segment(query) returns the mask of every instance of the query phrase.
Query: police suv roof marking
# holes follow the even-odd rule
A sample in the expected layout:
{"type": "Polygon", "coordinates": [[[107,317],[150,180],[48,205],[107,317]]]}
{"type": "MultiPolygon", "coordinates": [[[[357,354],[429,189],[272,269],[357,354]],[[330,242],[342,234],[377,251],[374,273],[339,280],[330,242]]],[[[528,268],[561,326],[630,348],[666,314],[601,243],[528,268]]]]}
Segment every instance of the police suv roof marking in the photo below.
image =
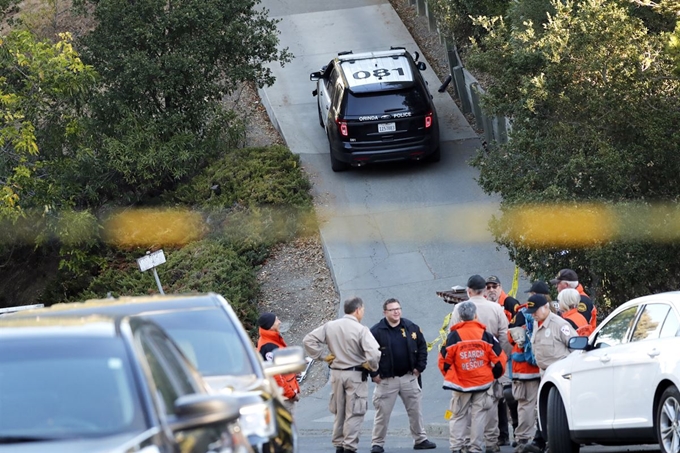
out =
{"type": "Polygon", "coordinates": [[[412,71],[407,59],[403,55],[396,58],[390,56],[374,58],[373,57],[341,61],[340,65],[345,75],[348,84],[350,88],[371,84],[389,82],[411,82],[414,80],[412,71]],[[389,73],[380,77],[375,75],[375,70],[385,70],[389,73]],[[360,78],[355,78],[354,75],[361,72],[360,78]]]}

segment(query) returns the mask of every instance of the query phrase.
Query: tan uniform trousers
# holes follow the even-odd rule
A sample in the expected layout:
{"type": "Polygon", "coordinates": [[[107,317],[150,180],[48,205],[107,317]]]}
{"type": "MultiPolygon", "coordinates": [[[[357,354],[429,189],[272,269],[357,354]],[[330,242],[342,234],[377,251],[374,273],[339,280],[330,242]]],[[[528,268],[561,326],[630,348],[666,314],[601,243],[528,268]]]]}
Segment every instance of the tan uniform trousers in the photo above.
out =
{"type": "Polygon", "coordinates": [[[468,453],[480,453],[485,451],[484,433],[489,411],[492,407],[495,409],[494,401],[488,392],[483,392],[465,393],[453,391],[450,409],[453,415],[449,422],[449,426],[450,436],[449,435],[450,449],[453,451],[462,450],[466,445],[466,438],[469,432],[469,439],[468,453]]]}
{"type": "Polygon", "coordinates": [[[368,405],[368,381],[362,381],[362,373],[354,370],[343,371],[330,369],[331,392],[329,406],[329,411],[335,415],[332,437],[333,446],[355,451],[358,449],[360,431],[368,405]]]}
{"type": "Polygon", "coordinates": [[[409,373],[400,377],[384,378],[375,387],[373,395],[373,404],[376,410],[372,435],[372,445],[384,446],[387,431],[391,414],[398,395],[402,400],[409,418],[410,431],[415,443],[419,443],[427,439],[421,409],[422,391],[415,375],[409,373]]]}
{"type": "Polygon", "coordinates": [[[518,425],[514,432],[514,438],[518,441],[532,441],[536,430],[537,412],[537,396],[540,380],[536,379],[534,380],[521,381],[517,380],[513,381],[512,390],[513,396],[518,403],[518,425]]]}
{"type": "Polygon", "coordinates": [[[486,446],[491,447],[498,444],[498,440],[500,433],[498,412],[497,408],[499,402],[502,397],[502,385],[498,380],[494,380],[492,387],[488,391],[489,397],[492,398],[494,410],[488,411],[484,433],[484,437],[486,446]]]}

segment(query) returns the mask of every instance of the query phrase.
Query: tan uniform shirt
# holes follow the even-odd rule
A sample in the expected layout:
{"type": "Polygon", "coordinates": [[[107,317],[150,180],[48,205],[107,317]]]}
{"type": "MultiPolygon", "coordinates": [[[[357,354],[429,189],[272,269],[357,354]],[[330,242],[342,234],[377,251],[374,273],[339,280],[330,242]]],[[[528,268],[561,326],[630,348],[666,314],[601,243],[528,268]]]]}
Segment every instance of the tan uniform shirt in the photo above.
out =
{"type": "MultiPolygon", "coordinates": [[[[474,296],[468,299],[474,303],[477,309],[477,320],[486,326],[486,331],[490,333],[496,337],[505,353],[509,358],[512,351],[512,347],[509,342],[507,334],[508,332],[508,321],[503,308],[496,302],[490,301],[481,296],[474,296]]],[[[458,310],[459,303],[455,305],[449,327],[462,321],[461,320],[458,310]]]]}
{"type": "Polygon", "coordinates": [[[544,370],[553,363],[567,356],[570,352],[568,346],[569,338],[576,336],[576,333],[568,321],[551,312],[541,325],[538,325],[538,321],[534,320],[534,324],[533,335],[531,341],[535,358],[540,369],[544,370]]]}
{"type": "Polygon", "coordinates": [[[328,346],[328,350],[336,357],[332,364],[332,369],[343,369],[358,366],[367,361],[374,372],[378,369],[379,360],[381,355],[379,345],[367,327],[363,325],[352,315],[347,314],[342,318],[330,321],[306,335],[303,340],[304,347],[310,356],[315,359],[322,359],[324,344],[328,346]]]}

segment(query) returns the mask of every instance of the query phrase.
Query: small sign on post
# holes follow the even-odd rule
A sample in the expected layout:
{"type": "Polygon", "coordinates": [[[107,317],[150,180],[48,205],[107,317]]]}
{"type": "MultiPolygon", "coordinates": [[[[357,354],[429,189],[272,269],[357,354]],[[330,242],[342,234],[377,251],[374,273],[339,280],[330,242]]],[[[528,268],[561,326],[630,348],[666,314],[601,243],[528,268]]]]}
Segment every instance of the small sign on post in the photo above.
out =
{"type": "Polygon", "coordinates": [[[158,276],[157,272],[155,268],[160,265],[165,263],[166,261],[162,248],[152,253],[148,251],[145,256],[138,258],[137,261],[139,267],[142,272],[144,272],[150,269],[152,270],[154,277],[161,295],[164,295],[164,292],[158,276]]]}

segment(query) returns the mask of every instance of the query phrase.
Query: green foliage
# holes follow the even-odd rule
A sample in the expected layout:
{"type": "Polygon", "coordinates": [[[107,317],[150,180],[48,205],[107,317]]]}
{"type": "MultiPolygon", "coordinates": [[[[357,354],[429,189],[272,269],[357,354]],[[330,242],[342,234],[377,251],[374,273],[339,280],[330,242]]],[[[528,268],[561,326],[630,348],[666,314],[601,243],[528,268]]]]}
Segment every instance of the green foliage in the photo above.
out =
{"type": "MultiPolygon", "coordinates": [[[[661,51],[665,41],[662,35],[648,33],[642,22],[629,14],[629,9],[613,2],[586,0],[581,2],[553,2],[555,13],[547,22],[542,33],[537,33],[532,25],[509,27],[502,21],[485,21],[489,34],[475,49],[467,63],[490,73],[497,81],[484,98],[485,108],[512,118],[511,141],[505,145],[492,144],[487,151],[480,151],[472,163],[481,170],[479,181],[486,192],[501,194],[504,213],[530,203],[646,200],[677,200],[680,195],[680,135],[676,125],[680,123],[680,83],[671,76],[673,64],[661,51]]],[[[513,259],[531,275],[549,277],[565,266],[582,270],[583,280],[616,304],[633,296],[672,287],[680,270],[673,255],[675,248],[648,238],[640,240],[616,239],[580,249],[529,245],[508,234],[508,224],[501,219],[493,225],[497,241],[508,248],[513,259]]]]}
{"type": "Polygon", "coordinates": [[[275,243],[287,240],[316,228],[310,192],[311,184],[300,166],[299,158],[282,145],[269,147],[236,149],[230,150],[226,156],[212,164],[190,182],[180,185],[168,200],[173,203],[179,203],[196,207],[208,213],[213,236],[230,244],[253,264],[258,264],[267,256],[269,247],[275,243]]]}
{"type": "Polygon", "coordinates": [[[485,34],[485,29],[478,24],[473,22],[473,18],[480,16],[492,17],[499,16],[505,16],[507,10],[510,3],[506,0],[429,0],[428,6],[437,19],[441,31],[452,38],[458,45],[467,43],[468,38],[477,38],[485,34]]]}
{"type": "Polygon", "coordinates": [[[78,192],[72,192],[68,177],[62,180],[60,169],[76,167],[75,158],[84,151],[79,143],[82,117],[82,103],[95,81],[96,75],[92,68],[82,63],[77,53],[73,48],[69,34],[62,34],[56,44],[39,41],[28,31],[16,31],[0,38],[0,128],[0,183],[0,218],[17,219],[25,209],[36,207],[71,207],[78,192]]]}
{"type": "MultiPolygon", "coordinates": [[[[178,250],[165,249],[167,262],[157,268],[158,275],[166,293],[193,293],[216,292],[226,297],[246,327],[251,328],[255,323],[257,316],[256,300],[258,287],[253,268],[229,246],[214,240],[198,241],[178,250]]],[[[79,300],[105,297],[109,292],[113,297],[123,296],[155,294],[158,290],[153,275],[150,271],[142,273],[137,266],[135,259],[146,252],[142,249],[131,251],[119,251],[112,255],[99,275],[94,279],[86,290],[72,299],[79,300]]]]}
{"type": "Polygon", "coordinates": [[[209,161],[237,143],[227,140],[243,136],[242,125],[222,109],[222,98],[244,82],[253,81],[259,86],[270,85],[275,81],[268,63],[286,64],[292,56],[285,50],[279,51],[276,25],[253,0],[182,0],[169,3],[163,0],[142,0],[134,2],[119,0],[92,0],[97,27],[82,39],[84,59],[100,70],[104,87],[92,101],[93,119],[88,129],[92,132],[91,148],[98,150],[98,166],[92,166],[100,175],[99,198],[124,196],[129,201],[139,200],[173,188],[174,184],[193,175],[209,161]]]}
{"type": "Polygon", "coordinates": [[[305,174],[300,166],[299,157],[290,152],[288,148],[278,145],[268,147],[233,149],[228,151],[224,157],[214,162],[189,182],[180,185],[173,195],[173,201],[206,209],[215,208],[222,209],[237,205],[248,207],[267,205],[284,206],[311,207],[312,199],[309,193],[311,186],[305,174]],[[210,187],[219,186],[219,194],[210,187]]]}
{"type": "Polygon", "coordinates": [[[18,12],[19,10],[18,6],[21,0],[0,0],[0,21],[2,21],[9,16],[18,12]]]}

